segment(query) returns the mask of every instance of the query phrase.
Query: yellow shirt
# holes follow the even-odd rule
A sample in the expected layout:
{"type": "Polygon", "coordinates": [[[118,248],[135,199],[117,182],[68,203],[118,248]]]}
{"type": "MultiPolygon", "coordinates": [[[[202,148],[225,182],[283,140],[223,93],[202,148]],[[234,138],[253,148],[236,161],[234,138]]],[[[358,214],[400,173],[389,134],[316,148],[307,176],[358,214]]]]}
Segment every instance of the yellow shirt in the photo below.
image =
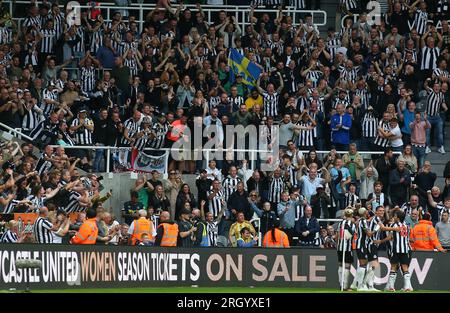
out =
{"type": "Polygon", "coordinates": [[[246,221],[241,222],[243,223],[236,222],[232,224],[229,231],[229,234],[232,238],[234,235],[234,242],[232,242],[233,246],[236,246],[236,240],[240,238],[241,238],[240,230],[246,227],[250,230],[251,234],[255,235],[257,233],[256,232],[253,226],[250,222],[246,221]]]}
{"type": "Polygon", "coordinates": [[[258,104],[259,105],[262,107],[263,103],[263,99],[261,95],[260,96],[259,94],[257,99],[253,99],[251,96],[249,97],[245,100],[245,104],[248,110],[252,109],[254,105],[258,104]]]}

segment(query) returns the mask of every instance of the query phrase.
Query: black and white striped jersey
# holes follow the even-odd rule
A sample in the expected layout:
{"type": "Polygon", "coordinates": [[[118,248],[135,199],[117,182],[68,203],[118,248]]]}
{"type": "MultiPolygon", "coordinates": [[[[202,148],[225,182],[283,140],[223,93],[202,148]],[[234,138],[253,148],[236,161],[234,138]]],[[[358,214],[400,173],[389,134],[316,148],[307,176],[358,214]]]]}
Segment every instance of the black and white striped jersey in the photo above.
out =
{"type": "Polygon", "coordinates": [[[138,74],[139,70],[138,65],[135,59],[133,58],[125,58],[124,61],[124,65],[128,67],[129,67],[130,71],[130,75],[133,76],[138,74]]]}
{"type": "Polygon", "coordinates": [[[428,14],[426,11],[424,12],[421,10],[417,9],[414,16],[413,27],[414,28],[415,28],[420,36],[421,36],[425,33],[427,25],[428,19],[428,14]]]}
{"type": "Polygon", "coordinates": [[[367,111],[364,115],[362,121],[361,120],[362,130],[362,134],[363,138],[373,138],[377,137],[378,131],[377,132],[378,124],[379,124],[378,119],[373,113],[374,112],[367,111]]]}
{"type": "Polygon", "coordinates": [[[263,103],[264,115],[268,117],[276,117],[278,114],[279,94],[275,91],[272,95],[264,91],[263,96],[263,103]]]}
{"type": "Polygon", "coordinates": [[[412,57],[411,60],[414,62],[418,62],[418,56],[417,49],[415,48],[411,49],[405,48],[403,52],[403,60],[406,60],[406,55],[408,52],[411,53],[412,57]]]}
{"type": "Polygon", "coordinates": [[[8,228],[5,233],[4,232],[1,238],[0,237],[0,242],[5,243],[16,243],[18,241],[18,237],[15,233],[11,232],[8,228]]]}
{"type": "Polygon", "coordinates": [[[12,32],[10,28],[6,27],[0,27],[0,44],[8,44],[12,42],[12,32]]]}
{"type": "Polygon", "coordinates": [[[44,100],[51,100],[58,101],[58,97],[59,97],[57,89],[52,90],[48,90],[47,88],[43,90],[43,100],[40,107],[43,111],[44,117],[48,117],[54,109],[56,105],[49,103],[48,103],[44,100]]]}
{"type": "Polygon", "coordinates": [[[24,108],[25,114],[22,121],[22,126],[23,130],[28,131],[30,131],[34,129],[40,122],[44,120],[44,116],[43,115],[38,113],[34,108],[39,108],[35,104],[34,107],[28,110],[29,109],[25,106],[24,108]]]}
{"type": "Polygon", "coordinates": [[[53,243],[53,237],[51,229],[52,229],[53,225],[47,218],[39,217],[38,217],[35,222],[33,226],[33,230],[34,236],[37,242],[40,243],[53,243]]]}
{"type": "MultiPolygon", "coordinates": [[[[225,198],[222,190],[219,190],[213,198],[209,200],[208,206],[209,212],[210,212],[214,215],[213,216],[215,220],[218,216],[220,212],[222,207],[221,200],[225,200],[225,198]]],[[[213,189],[212,189],[206,193],[208,197],[213,193],[213,189]]]]}
{"type": "Polygon", "coordinates": [[[366,219],[362,218],[358,220],[356,230],[356,234],[357,234],[355,242],[355,248],[358,249],[364,249],[366,246],[367,235],[366,232],[368,228],[367,221],[366,219]]]}
{"type": "Polygon", "coordinates": [[[33,16],[27,16],[23,22],[22,26],[25,27],[31,27],[36,26],[37,29],[40,29],[41,27],[41,21],[39,16],[31,17],[33,16]]]}
{"type": "Polygon", "coordinates": [[[331,38],[330,40],[329,38],[326,44],[331,56],[331,60],[333,61],[336,55],[338,50],[342,45],[341,40],[337,38],[331,38]]]}
{"type": "Polygon", "coordinates": [[[211,110],[211,109],[215,107],[221,102],[220,100],[220,96],[213,96],[215,97],[210,97],[208,101],[208,106],[210,112],[211,110]]]}
{"type": "Polygon", "coordinates": [[[85,31],[83,26],[77,26],[75,36],[71,37],[71,40],[75,40],[77,35],[80,37],[80,41],[72,47],[73,51],[73,52],[77,53],[81,52],[85,52],[85,31]]]}
{"type": "Polygon", "coordinates": [[[40,158],[39,158],[37,163],[35,169],[41,176],[43,173],[47,173],[52,169],[53,165],[51,161],[48,160],[46,160],[51,158],[51,156],[49,156],[45,153],[43,153],[40,158]]]}
{"type": "Polygon", "coordinates": [[[421,53],[421,60],[420,64],[421,66],[421,70],[433,70],[437,68],[437,60],[440,54],[440,48],[438,47],[431,48],[427,46],[422,48],[421,53]]]}
{"type": "MultiPolygon", "coordinates": [[[[75,138],[78,144],[81,145],[88,145],[86,146],[92,145],[93,141],[92,140],[92,131],[83,126],[84,127],[78,128],[75,132],[75,138]]],[[[80,119],[76,118],[72,120],[71,126],[78,126],[80,123],[80,119]]],[[[87,118],[84,120],[85,125],[93,125],[93,121],[91,119],[87,118]]]]}
{"type": "Polygon", "coordinates": [[[427,106],[426,111],[429,117],[430,116],[434,116],[439,115],[441,108],[442,105],[445,101],[444,95],[441,91],[437,93],[432,90],[428,92],[427,101],[427,106]]]}
{"type": "Polygon", "coordinates": [[[17,205],[20,201],[15,199],[12,199],[4,208],[2,213],[5,214],[9,214],[14,213],[15,209],[17,205]]]}
{"type": "Polygon", "coordinates": [[[228,102],[232,105],[233,111],[234,112],[238,111],[241,104],[244,104],[245,102],[244,98],[241,96],[237,95],[236,97],[230,96],[228,98],[228,102]]]}
{"type": "Polygon", "coordinates": [[[362,107],[367,109],[370,104],[371,94],[366,87],[361,89],[357,88],[355,91],[355,95],[359,96],[362,107]]]}
{"type": "Polygon", "coordinates": [[[91,92],[95,89],[96,79],[97,79],[96,75],[96,71],[95,67],[92,66],[88,67],[85,66],[80,68],[80,80],[81,90],[84,92],[91,92]]]}
{"type": "MultiPolygon", "coordinates": [[[[314,129],[308,130],[304,129],[300,129],[298,137],[298,146],[303,147],[310,147],[314,146],[314,129]]],[[[301,121],[299,121],[298,125],[302,127],[308,127],[312,126],[312,122],[308,120],[307,122],[301,121]]]]}
{"type": "Polygon", "coordinates": [[[450,76],[449,72],[446,70],[441,70],[440,68],[436,68],[433,72],[433,76],[437,79],[440,77],[449,78],[450,76]]]}
{"type": "Polygon", "coordinates": [[[289,175],[289,182],[293,188],[298,186],[297,173],[298,170],[292,164],[287,167],[283,167],[283,176],[285,175],[289,175]]]}
{"type": "Polygon", "coordinates": [[[305,79],[307,80],[311,80],[313,88],[317,88],[318,84],[320,80],[323,75],[323,74],[321,71],[317,70],[313,71],[311,70],[309,71],[308,71],[306,76],[305,79]]]}
{"type": "Polygon", "coordinates": [[[450,208],[446,208],[444,204],[441,202],[439,203],[437,203],[436,209],[438,212],[438,220],[441,221],[442,215],[445,212],[450,213],[450,208]]]}
{"type": "MultiPolygon", "coordinates": [[[[124,122],[124,129],[125,127],[128,131],[128,137],[131,138],[133,137],[138,130],[139,128],[139,122],[137,122],[131,117],[124,122]]],[[[123,135],[121,139],[121,144],[126,146],[130,145],[130,143],[123,135]]]]}
{"type": "Polygon", "coordinates": [[[351,206],[352,207],[356,206],[354,205],[361,202],[359,198],[356,194],[353,194],[349,192],[348,192],[344,194],[345,200],[344,199],[345,204],[345,207],[351,206]]]}
{"type": "Polygon", "coordinates": [[[225,201],[228,201],[229,196],[234,192],[237,190],[237,184],[243,180],[239,177],[232,177],[229,175],[222,181],[222,185],[224,197],[225,201]]]}
{"type": "Polygon", "coordinates": [[[134,148],[138,149],[137,150],[142,152],[147,146],[147,145],[150,141],[150,129],[147,129],[147,131],[143,130],[145,129],[140,129],[136,134],[140,132],[144,132],[143,136],[138,138],[136,138],[136,140],[134,143],[134,148]]]}
{"type": "Polygon", "coordinates": [[[44,143],[48,138],[49,137],[54,136],[57,134],[58,130],[58,124],[54,124],[48,119],[42,121],[31,131],[30,136],[34,140],[39,139],[43,141],[44,143]]]}
{"type": "Polygon", "coordinates": [[[412,211],[413,210],[415,209],[420,210],[418,209],[423,207],[419,206],[418,206],[415,208],[412,207],[410,202],[406,202],[401,206],[401,210],[403,210],[406,215],[410,215],[412,211]]]}
{"type": "Polygon", "coordinates": [[[410,230],[409,226],[403,223],[399,222],[392,224],[392,227],[399,228],[400,228],[400,231],[394,231],[392,235],[393,235],[392,247],[394,253],[408,253],[412,250],[410,244],[409,237],[410,239],[410,230]]]}
{"type": "Polygon", "coordinates": [[[353,66],[352,68],[348,69],[348,68],[341,65],[339,68],[340,77],[345,80],[350,81],[353,83],[355,83],[358,76],[360,67],[358,66],[353,66]]]}
{"type": "Polygon", "coordinates": [[[206,228],[208,239],[208,243],[210,247],[215,247],[217,246],[218,232],[218,222],[216,221],[212,221],[214,222],[206,222],[206,228]]]}
{"type": "Polygon", "coordinates": [[[34,195],[30,195],[26,198],[31,201],[33,205],[35,210],[38,210],[43,207],[46,201],[46,196],[40,197],[38,197],[34,195]]]}
{"type": "Polygon", "coordinates": [[[151,130],[155,137],[149,141],[148,146],[155,149],[160,149],[164,147],[165,139],[166,135],[168,131],[168,124],[161,125],[160,123],[156,123],[152,126],[151,130]]]}
{"type": "Polygon", "coordinates": [[[340,235],[342,228],[345,232],[346,229],[352,236],[352,238],[348,239],[343,238],[345,237],[340,236],[339,239],[337,246],[337,251],[341,251],[350,252],[352,251],[352,240],[354,233],[355,235],[356,229],[355,224],[348,220],[344,220],[340,222],[339,222],[338,226],[336,230],[340,235]]]}
{"type": "Polygon", "coordinates": [[[378,225],[381,221],[381,219],[377,216],[373,216],[368,225],[368,229],[372,234],[372,236],[367,236],[367,238],[366,242],[367,246],[374,244],[374,240],[380,240],[380,226],[378,225]]]}
{"type": "Polygon", "coordinates": [[[281,177],[277,178],[273,177],[271,181],[270,180],[269,189],[268,200],[271,202],[275,203],[279,203],[281,200],[281,194],[284,190],[285,188],[285,184],[282,178],[281,177]]]}
{"type": "Polygon", "coordinates": [[[56,33],[57,38],[59,38],[64,31],[65,30],[66,20],[63,13],[61,12],[57,13],[59,14],[55,14],[51,13],[50,16],[53,20],[54,22],[54,29],[56,33]]]}
{"type": "Polygon", "coordinates": [[[303,204],[304,197],[301,195],[299,200],[295,202],[294,209],[294,218],[296,222],[301,218],[304,216],[304,211],[306,207],[307,206],[303,204]]]}
{"type": "Polygon", "coordinates": [[[69,132],[64,132],[60,131],[59,134],[60,135],[62,136],[61,140],[62,140],[69,146],[75,146],[77,144],[74,139],[69,132]]]}
{"type": "MultiPolygon", "coordinates": [[[[384,148],[389,146],[390,144],[390,142],[388,138],[383,138],[378,135],[378,131],[375,139],[374,144],[380,146],[384,148]]],[[[390,131],[389,122],[385,122],[384,120],[380,120],[378,124],[378,127],[380,127],[385,131],[390,131]]]]}
{"type": "Polygon", "coordinates": [[[42,38],[40,42],[40,51],[41,53],[54,54],[55,49],[56,37],[57,35],[55,30],[54,29],[48,30],[50,29],[43,29],[42,31],[41,29],[42,38]]]}
{"type": "Polygon", "coordinates": [[[80,197],[81,199],[81,194],[75,191],[71,191],[69,195],[69,200],[66,207],[62,209],[64,209],[66,213],[80,212],[84,211],[84,207],[81,206],[79,202],[80,197]]]}
{"type": "Polygon", "coordinates": [[[96,54],[98,50],[103,44],[104,31],[101,27],[100,29],[92,33],[90,45],[90,50],[94,56],[96,54]]]}

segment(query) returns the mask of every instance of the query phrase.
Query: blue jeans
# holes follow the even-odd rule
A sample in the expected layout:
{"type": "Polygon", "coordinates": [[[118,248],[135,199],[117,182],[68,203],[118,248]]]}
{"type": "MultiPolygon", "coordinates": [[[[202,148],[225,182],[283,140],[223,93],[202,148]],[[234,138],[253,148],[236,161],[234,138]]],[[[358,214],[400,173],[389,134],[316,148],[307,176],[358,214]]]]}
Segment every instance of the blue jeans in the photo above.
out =
{"type": "Polygon", "coordinates": [[[105,150],[103,149],[96,149],[95,151],[95,155],[93,163],[93,172],[104,172],[105,164],[105,150]]]}
{"type": "MultiPolygon", "coordinates": [[[[428,120],[433,128],[434,126],[435,138],[436,142],[435,143],[437,147],[442,147],[443,145],[443,123],[441,118],[439,114],[434,116],[428,116],[428,120]]],[[[430,147],[430,143],[431,129],[426,129],[426,138],[427,146],[430,147]]]]}
{"type": "Polygon", "coordinates": [[[415,157],[417,158],[418,162],[418,168],[420,168],[423,166],[425,159],[426,154],[425,152],[426,148],[424,147],[413,146],[415,145],[412,146],[412,151],[415,157]]]}

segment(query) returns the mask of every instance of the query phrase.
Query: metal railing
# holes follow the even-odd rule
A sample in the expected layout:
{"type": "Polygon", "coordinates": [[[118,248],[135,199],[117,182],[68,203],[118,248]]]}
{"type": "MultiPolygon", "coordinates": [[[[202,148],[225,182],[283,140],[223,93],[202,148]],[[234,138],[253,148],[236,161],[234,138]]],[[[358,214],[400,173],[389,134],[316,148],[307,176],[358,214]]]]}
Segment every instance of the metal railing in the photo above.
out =
{"type": "MultiPolygon", "coordinates": [[[[135,3],[125,7],[117,6],[113,3],[99,3],[101,4],[95,8],[101,10],[103,16],[105,21],[110,21],[113,14],[117,11],[127,11],[131,15],[135,16],[140,28],[142,32],[144,23],[148,14],[156,8],[156,4],[144,3],[135,3]]],[[[211,22],[214,15],[223,10],[225,10],[229,13],[234,14],[236,21],[242,30],[242,34],[245,34],[245,26],[249,24],[249,17],[250,11],[248,5],[224,5],[220,6],[216,5],[202,5],[201,8],[205,15],[208,22],[211,22]]],[[[299,10],[292,6],[287,6],[283,12],[284,15],[292,16],[294,22],[296,25],[301,17],[308,13],[312,14],[312,22],[318,26],[325,26],[327,23],[327,12],[322,10],[299,10]]],[[[5,4],[9,4],[9,11],[14,20],[20,25],[24,17],[13,17],[14,5],[29,6],[31,2],[27,1],[9,1],[5,4]]],[[[278,10],[274,9],[256,8],[254,11],[256,15],[263,13],[277,14],[278,10]]],[[[183,7],[196,10],[196,6],[188,4],[183,7]]],[[[85,5],[81,5],[80,8],[85,10],[87,9],[91,9],[91,6],[85,5]]],[[[41,4],[41,1],[36,1],[37,4],[41,4]]],[[[161,10],[166,10],[163,8],[158,8],[161,10]]],[[[62,8],[65,6],[61,5],[59,6],[62,8]]]]}

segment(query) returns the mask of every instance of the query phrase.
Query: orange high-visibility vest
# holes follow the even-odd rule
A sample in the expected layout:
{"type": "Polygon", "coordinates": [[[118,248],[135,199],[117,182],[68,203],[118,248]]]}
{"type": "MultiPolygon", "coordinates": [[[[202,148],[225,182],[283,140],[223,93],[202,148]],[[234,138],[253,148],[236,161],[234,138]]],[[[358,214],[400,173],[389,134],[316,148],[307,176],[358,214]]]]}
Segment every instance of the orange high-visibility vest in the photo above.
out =
{"type": "Polygon", "coordinates": [[[98,236],[98,229],[96,221],[96,218],[90,218],[92,219],[87,219],[81,226],[79,230],[71,240],[70,242],[73,244],[95,244],[98,236]]]}
{"type": "Polygon", "coordinates": [[[137,241],[141,241],[142,239],[142,234],[147,233],[151,241],[153,238],[153,223],[144,217],[142,217],[138,219],[133,221],[134,225],[134,228],[131,240],[132,240],[132,245],[135,245],[137,241]]]}
{"type": "Polygon", "coordinates": [[[413,250],[427,250],[431,251],[437,249],[440,251],[444,250],[437,237],[436,231],[433,226],[431,221],[423,220],[419,220],[419,223],[411,229],[410,238],[413,239],[413,243],[411,245],[413,250]]]}
{"type": "Polygon", "coordinates": [[[285,232],[279,229],[275,228],[275,241],[272,240],[272,232],[270,229],[264,236],[262,246],[265,247],[269,247],[288,248],[290,247],[288,237],[285,232]]]}
{"type": "Polygon", "coordinates": [[[178,229],[178,225],[175,223],[171,224],[167,223],[162,223],[157,227],[163,227],[164,230],[162,240],[161,238],[160,246],[164,246],[168,247],[173,246],[177,246],[177,240],[179,231],[178,229]]]}

